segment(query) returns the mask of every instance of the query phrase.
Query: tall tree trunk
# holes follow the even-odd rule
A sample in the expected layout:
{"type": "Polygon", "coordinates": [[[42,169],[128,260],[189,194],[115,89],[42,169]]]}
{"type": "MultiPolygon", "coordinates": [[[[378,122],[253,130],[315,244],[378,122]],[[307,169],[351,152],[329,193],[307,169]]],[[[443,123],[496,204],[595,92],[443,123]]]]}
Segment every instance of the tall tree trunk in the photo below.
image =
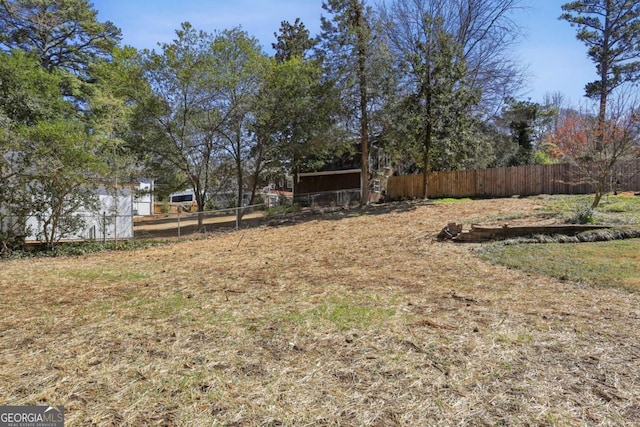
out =
{"type": "Polygon", "coordinates": [[[596,149],[598,153],[602,152],[605,146],[606,142],[606,110],[608,98],[608,93],[606,88],[608,84],[606,73],[603,73],[601,80],[601,88],[599,104],[599,110],[597,124],[596,145],[596,149]]]}
{"type": "Polygon", "coordinates": [[[594,199],[590,208],[594,209],[598,207],[602,197],[606,190],[606,183],[608,179],[608,174],[602,174],[599,178],[595,184],[594,193],[594,199]]]}
{"type": "Polygon", "coordinates": [[[198,182],[194,187],[194,191],[196,199],[197,211],[197,218],[198,230],[201,230],[203,226],[203,215],[205,204],[205,196],[198,182]]]}
{"type": "MultiPolygon", "coordinates": [[[[606,111],[607,101],[608,95],[605,89],[602,89],[600,96],[599,108],[598,119],[597,142],[597,149],[600,153],[604,147],[605,142],[606,124],[606,111]]],[[[603,78],[603,85],[606,84],[606,78],[603,78]]]]}
{"type": "Polygon", "coordinates": [[[431,115],[432,110],[431,105],[432,102],[431,89],[427,87],[425,101],[425,129],[423,153],[423,198],[428,200],[428,185],[429,163],[429,158],[433,127],[431,115]]]}
{"type": "Polygon", "coordinates": [[[59,222],[62,218],[63,205],[64,201],[64,196],[59,198],[56,204],[52,210],[52,215],[50,223],[50,233],[47,235],[45,232],[46,238],[46,243],[47,249],[52,249],[56,241],[56,234],[58,230],[59,222]]]}
{"type": "Polygon", "coordinates": [[[359,89],[360,131],[361,153],[361,206],[369,204],[369,149],[368,126],[367,95],[367,77],[366,72],[367,42],[366,38],[362,3],[358,3],[355,9],[356,15],[358,70],[359,89]]]}
{"type": "Polygon", "coordinates": [[[606,141],[606,110],[608,98],[609,88],[608,73],[611,67],[610,58],[610,51],[611,23],[610,18],[611,6],[607,0],[605,22],[603,32],[603,38],[601,58],[601,64],[599,65],[600,79],[600,92],[597,135],[596,146],[597,151],[601,152],[604,148],[606,141]]]}
{"type": "Polygon", "coordinates": [[[360,108],[362,116],[360,120],[361,143],[362,147],[361,164],[361,183],[362,187],[361,196],[361,205],[367,205],[369,202],[369,154],[368,125],[367,110],[366,87],[361,84],[360,92],[361,92],[360,108]]]}
{"type": "Polygon", "coordinates": [[[238,138],[236,149],[237,156],[236,157],[237,180],[237,184],[238,188],[237,190],[236,217],[236,225],[239,229],[241,222],[242,218],[243,192],[243,176],[241,152],[241,146],[240,135],[238,138]]]}
{"type": "Polygon", "coordinates": [[[432,126],[430,122],[428,122],[426,128],[424,145],[423,156],[423,162],[424,166],[423,173],[423,197],[425,200],[428,199],[428,186],[429,164],[429,155],[431,140],[432,126]]]}

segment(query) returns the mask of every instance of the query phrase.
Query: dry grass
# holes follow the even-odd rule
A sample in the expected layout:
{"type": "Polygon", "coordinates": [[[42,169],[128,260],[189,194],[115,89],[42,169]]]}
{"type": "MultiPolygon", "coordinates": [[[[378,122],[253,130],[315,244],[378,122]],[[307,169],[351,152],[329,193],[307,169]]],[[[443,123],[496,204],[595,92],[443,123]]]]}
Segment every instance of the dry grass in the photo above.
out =
{"type": "Polygon", "coordinates": [[[435,242],[432,237],[449,221],[530,211],[541,201],[508,199],[436,205],[399,204],[393,209],[357,216],[341,215],[280,227],[264,227],[125,253],[110,253],[71,258],[2,261],[0,284],[0,401],[7,405],[65,404],[67,426],[156,425],[196,426],[313,425],[369,426],[530,425],[637,425],[640,421],[640,295],[613,289],[592,288],[486,264],[472,254],[474,246],[435,242]]]}

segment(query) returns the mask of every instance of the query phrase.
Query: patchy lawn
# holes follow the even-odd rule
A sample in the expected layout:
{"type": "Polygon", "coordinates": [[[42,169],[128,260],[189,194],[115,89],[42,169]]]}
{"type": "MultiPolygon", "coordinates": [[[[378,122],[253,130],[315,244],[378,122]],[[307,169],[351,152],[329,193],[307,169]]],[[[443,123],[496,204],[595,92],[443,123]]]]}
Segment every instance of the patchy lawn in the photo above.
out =
{"type": "Polygon", "coordinates": [[[640,292],[640,239],[631,239],[608,242],[573,244],[560,244],[556,243],[548,244],[514,245],[506,246],[498,244],[489,247],[483,251],[483,257],[511,267],[547,275],[561,279],[587,283],[591,285],[610,286],[623,288],[636,292],[640,292]]]}
{"type": "Polygon", "coordinates": [[[159,425],[193,426],[316,425],[368,426],[531,425],[633,425],[640,421],[640,295],[613,287],[590,286],[487,263],[474,254],[479,246],[436,242],[433,237],[450,221],[470,223],[473,218],[550,218],[546,199],[529,198],[434,204],[395,204],[367,210],[307,218],[295,224],[222,233],[204,239],[172,243],[165,246],[64,258],[1,261],[0,266],[0,400],[6,405],[48,404],[65,406],[66,426],[159,425]]]}

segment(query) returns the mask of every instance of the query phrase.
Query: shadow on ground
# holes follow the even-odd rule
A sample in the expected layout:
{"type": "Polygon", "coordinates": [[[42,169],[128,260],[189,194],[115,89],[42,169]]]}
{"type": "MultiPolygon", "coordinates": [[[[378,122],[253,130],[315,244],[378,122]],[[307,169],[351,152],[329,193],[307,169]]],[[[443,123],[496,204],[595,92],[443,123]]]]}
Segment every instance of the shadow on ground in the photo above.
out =
{"type": "MultiPolygon", "coordinates": [[[[294,225],[310,221],[337,221],[348,218],[361,216],[382,215],[407,212],[414,210],[419,206],[432,205],[430,201],[421,200],[417,201],[407,201],[372,204],[365,207],[357,206],[346,208],[342,207],[310,208],[303,208],[300,212],[269,215],[255,218],[243,219],[240,224],[239,229],[255,228],[263,226],[270,227],[282,227],[294,225]]],[[[234,216],[219,217],[215,223],[207,223],[200,227],[196,224],[189,223],[181,224],[178,232],[178,223],[175,217],[146,218],[134,226],[134,234],[136,239],[146,239],[187,237],[201,235],[209,233],[231,231],[236,229],[236,220],[234,216]]]]}

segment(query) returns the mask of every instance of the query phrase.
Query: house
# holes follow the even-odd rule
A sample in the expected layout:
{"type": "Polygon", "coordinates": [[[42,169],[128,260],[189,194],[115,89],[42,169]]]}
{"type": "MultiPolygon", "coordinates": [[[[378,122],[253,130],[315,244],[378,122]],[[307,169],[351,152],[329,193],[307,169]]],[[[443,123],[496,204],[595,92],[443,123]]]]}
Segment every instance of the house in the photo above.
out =
{"type": "MultiPolygon", "coordinates": [[[[327,200],[343,205],[348,204],[352,201],[359,201],[364,183],[361,175],[360,158],[356,154],[339,158],[318,171],[301,173],[297,175],[294,186],[294,200],[312,203],[324,204],[327,200]]],[[[369,202],[376,202],[383,198],[387,179],[392,173],[389,163],[388,157],[382,149],[372,145],[370,152],[369,163],[369,202]]]]}
{"type": "Polygon", "coordinates": [[[276,182],[272,182],[267,186],[263,188],[262,193],[265,205],[268,208],[281,205],[283,201],[289,201],[293,200],[293,176],[286,174],[285,176],[276,182]]]}
{"type": "Polygon", "coordinates": [[[298,173],[295,186],[295,196],[314,193],[332,192],[345,190],[350,191],[360,191],[362,185],[361,174],[361,169],[332,170],[325,170],[317,172],[298,173]]]}

